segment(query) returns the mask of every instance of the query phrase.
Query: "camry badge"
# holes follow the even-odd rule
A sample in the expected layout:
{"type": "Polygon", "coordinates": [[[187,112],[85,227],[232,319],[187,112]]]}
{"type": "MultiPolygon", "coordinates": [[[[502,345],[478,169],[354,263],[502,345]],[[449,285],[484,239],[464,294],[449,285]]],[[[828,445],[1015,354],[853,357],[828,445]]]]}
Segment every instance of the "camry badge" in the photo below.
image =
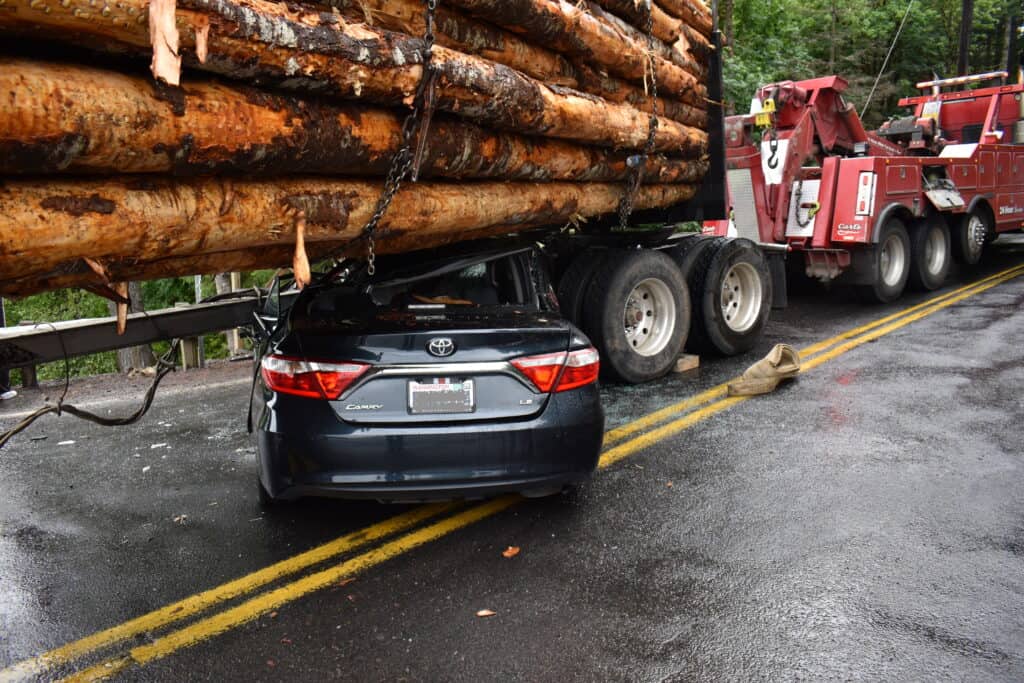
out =
{"type": "Polygon", "coordinates": [[[427,345],[427,351],[432,355],[438,357],[446,357],[452,355],[455,351],[455,343],[451,338],[443,337],[439,337],[430,340],[427,345]]]}

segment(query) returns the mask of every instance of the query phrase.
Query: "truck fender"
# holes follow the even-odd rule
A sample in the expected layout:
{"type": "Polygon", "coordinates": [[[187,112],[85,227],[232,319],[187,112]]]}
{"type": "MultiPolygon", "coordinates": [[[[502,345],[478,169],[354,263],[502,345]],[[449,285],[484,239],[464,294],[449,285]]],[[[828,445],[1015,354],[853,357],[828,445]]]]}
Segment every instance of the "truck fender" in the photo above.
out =
{"type": "Polygon", "coordinates": [[[991,205],[990,200],[993,195],[989,194],[979,194],[974,197],[968,205],[966,209],[967,214],[973,213],[979,206],[983,207],[988,213],[990,217],[995,215],[991,205]]]}
{"type": "Polygon", "coordinates": [[[870,244],[877,244],[881,228],[890,217],[900,217],[908,226],[912,224],[914,217],[910,210],[905,206],[897,202],[893,202],[884,207],[875,221],[873,226],[870,244]]]}

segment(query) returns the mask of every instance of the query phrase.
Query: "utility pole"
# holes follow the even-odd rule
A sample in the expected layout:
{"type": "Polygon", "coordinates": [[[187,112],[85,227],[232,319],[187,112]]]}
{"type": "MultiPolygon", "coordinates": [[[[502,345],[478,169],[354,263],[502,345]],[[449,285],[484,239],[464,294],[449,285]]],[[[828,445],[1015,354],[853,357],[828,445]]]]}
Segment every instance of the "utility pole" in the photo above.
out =
{"type": "Polygon", "coordinates": [[[957,72],[959,76],[963,76],[968,75],[969,67],[969,52],[972,27],[974,0],[962,0],[962,13],[959,40],[959,52],[957,72]]]}

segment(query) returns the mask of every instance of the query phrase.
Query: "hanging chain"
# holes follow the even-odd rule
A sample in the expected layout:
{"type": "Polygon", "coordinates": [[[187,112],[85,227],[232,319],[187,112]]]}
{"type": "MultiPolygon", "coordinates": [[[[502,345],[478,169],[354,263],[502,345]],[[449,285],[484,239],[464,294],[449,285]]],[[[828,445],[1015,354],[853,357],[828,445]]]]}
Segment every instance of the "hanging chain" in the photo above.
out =
{"type": "Polygon", "coordinates": [[[618,206],[619,228],[624,230],[633,211],[635,199],[641,185],[648,158],[654,150],[659,122],[657,115],[657,80],[655,56],[655,45],[653,31],[653,15],[652,0],[644,0],[643,5],[646,9],[645,26],[647,41],[647,63],[644,68],[650,72],[651,111],[647,138],[641,154],[630,156],[627,160],[629,175],[624,192],[618,206]]]}
{"type": "Polygon", "coordinates": [[[413,143],[418,129],[421,144],[427,133],[421,123],[425,113],[432,105],[432,92],[436,76],[432,60],[432,50],[435,39],[434,28],[434,21],[438,0],[426,0],[425,29],[423,40],[422,55],[423,72],[413,100],[412,109],[403,122],[401,133],[401,144],[393,159],[385,180],[384,187],[373,214],[363,228],[362,233],[367,242],[367,273],[372,277],[375,273],[375,248],[374,233],[397,193],[402,183],[413,169],[414,157],[418,162],[420,154],[413,155],[413,143]]]}

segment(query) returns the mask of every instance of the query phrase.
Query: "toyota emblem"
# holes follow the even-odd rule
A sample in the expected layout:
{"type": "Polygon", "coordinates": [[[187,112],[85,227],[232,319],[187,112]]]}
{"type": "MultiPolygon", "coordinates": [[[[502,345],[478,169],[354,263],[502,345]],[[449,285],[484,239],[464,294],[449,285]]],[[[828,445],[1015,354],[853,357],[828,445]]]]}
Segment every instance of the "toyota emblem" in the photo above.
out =
{"type": "Polygon", "coordinates": [[[438,357],[446,357],[452,355],[455,350],[455,342],[450,338],[440,337],[429,340],[427,347],[427,351],[432,355],[438,357]]]}

